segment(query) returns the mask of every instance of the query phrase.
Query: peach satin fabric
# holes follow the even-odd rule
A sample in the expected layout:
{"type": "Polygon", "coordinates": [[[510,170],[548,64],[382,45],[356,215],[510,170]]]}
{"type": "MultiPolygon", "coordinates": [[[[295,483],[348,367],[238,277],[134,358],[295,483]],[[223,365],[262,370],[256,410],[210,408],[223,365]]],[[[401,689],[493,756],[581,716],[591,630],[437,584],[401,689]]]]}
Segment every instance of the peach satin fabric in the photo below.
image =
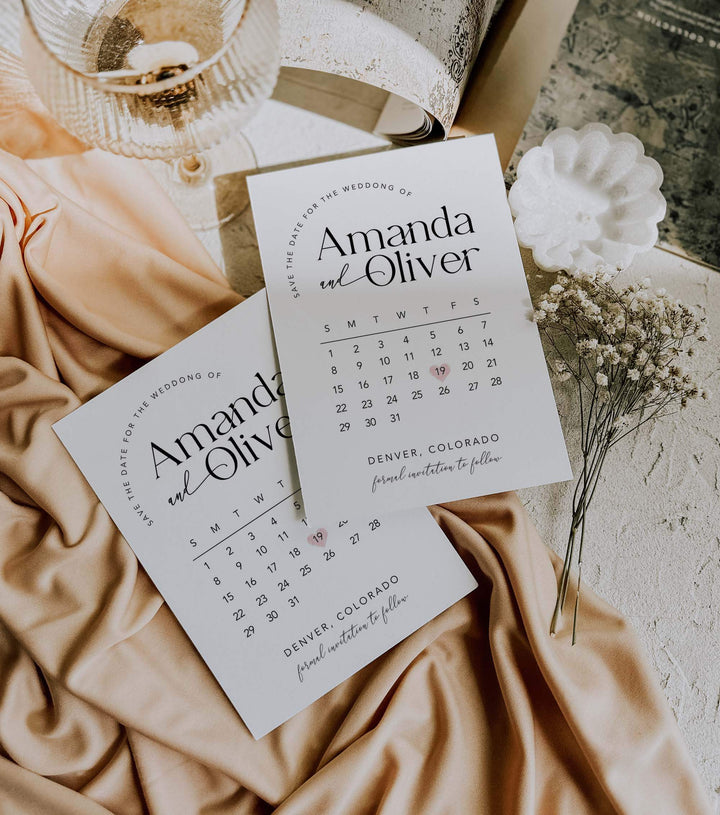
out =
{"type": "Polygon", "coordinates": [[[238,301],[174,211],[138,166],[102,154],[86,153],[28,163],[0,151],[0,812],[4,815],[136,815],[171,815],[275,813],[279,815],[555,815],[701,815],[710,811],[673,718],[632,632],[617,613],[586,590],[580,643],[571,649],[567,627],[554,641],[547,634],[555,596],[555,563],[513,493],[475,499],[433,509],[434,515],[479,580],[479,589],[267,737],[255,743],[51,429],[51,423],[238,301]]]}

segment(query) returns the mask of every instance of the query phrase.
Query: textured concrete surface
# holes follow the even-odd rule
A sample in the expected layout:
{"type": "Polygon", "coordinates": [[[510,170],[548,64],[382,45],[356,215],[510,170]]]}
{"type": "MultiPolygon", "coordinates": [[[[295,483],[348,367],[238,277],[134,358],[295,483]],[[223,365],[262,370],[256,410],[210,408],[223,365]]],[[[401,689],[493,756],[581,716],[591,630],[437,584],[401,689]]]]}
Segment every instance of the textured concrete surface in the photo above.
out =
{"type": "MultiPolygon", "coordinates": [[[[700,304],[706,309],[711,337],[695,358],[701,383],[715,394],[710,402],[695,401],[679,414],[649,423],[617,446],[608,458],[588,519],[584,555],[583,578],[596,592],[625,615],[637,631],[669,701],[718,814],[720,811],[720,274],[656,249],[640,257],[619,280],[651,276],[653,283],[688,304],[700,304]]],[[[520,494],[546,543],[564,554],[572,484],[523,489],[520,494]]],[[[574,389],[553,383],[573,467],[581,461],[574,389]]],[[[523,254],[531,293],[545,289],[552,274],[539,277],[529,252],[523,254]]]]}

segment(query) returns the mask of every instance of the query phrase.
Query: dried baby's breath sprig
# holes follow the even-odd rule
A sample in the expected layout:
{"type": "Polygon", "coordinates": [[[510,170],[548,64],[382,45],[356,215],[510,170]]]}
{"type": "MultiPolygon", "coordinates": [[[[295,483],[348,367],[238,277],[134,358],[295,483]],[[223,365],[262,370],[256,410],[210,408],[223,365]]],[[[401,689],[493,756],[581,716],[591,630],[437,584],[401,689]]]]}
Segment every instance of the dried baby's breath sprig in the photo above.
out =
{"type": "Polygon", "coordinates": [[[577,589],[573,617],[572,644],[576,641],[586,517],[588,507],[594,495],[605,458],[612,447],[646,422],[684,408],[694,398],[709,398],[708,392],[701,388],[683,364],[695,353],[695,343],[707,341],[706,317],[672,298],[663,289],[651,290],[649,278],[622,288],[614,288],[609,268],[558,274],[555,282],[540,299],[533,317],[552,351],[551,368],[560,381],[575,379],[579,396],[583,466],[574,491],[571,524],[550,632],[554,637],[565,605],[571,568],[577,551],[577,589]]]}

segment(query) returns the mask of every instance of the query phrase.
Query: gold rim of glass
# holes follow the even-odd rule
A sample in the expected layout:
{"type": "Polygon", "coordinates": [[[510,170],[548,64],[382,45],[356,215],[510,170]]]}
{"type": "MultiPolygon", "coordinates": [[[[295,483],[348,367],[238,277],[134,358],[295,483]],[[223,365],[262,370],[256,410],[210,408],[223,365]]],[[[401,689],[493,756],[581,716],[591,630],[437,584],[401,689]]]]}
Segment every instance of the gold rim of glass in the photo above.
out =
{"type": "Polygon", "coordinates": [[[147,95],[169,90],[180,84],[190,81],[203,71],[215,65],[220,60],[231,45],[245,19],[250,5],[255,0],[244,0],[240,17],[234,29],[219,49],[210,57],[167,79],[157,80],[143,84],[125,84],[102,79],[97,75],[90,75],[76,69],[63,60],[52,50],[48,46],[38,30],[29,7],[29,0],[21,0],[25,24],[29,27],[31,34],[53,61],[61,66],[63,70],[73,75],[83,82],[101,91],[112,93],[126,93],[134,95],[147,95]]]}

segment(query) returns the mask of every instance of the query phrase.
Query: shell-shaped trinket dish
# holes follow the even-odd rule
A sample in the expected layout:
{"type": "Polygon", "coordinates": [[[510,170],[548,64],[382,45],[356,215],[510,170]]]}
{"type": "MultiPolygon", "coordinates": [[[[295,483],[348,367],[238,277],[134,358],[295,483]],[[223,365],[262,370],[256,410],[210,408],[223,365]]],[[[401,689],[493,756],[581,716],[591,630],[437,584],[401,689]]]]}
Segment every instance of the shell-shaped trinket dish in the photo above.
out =
{"type": "Polygon", "coordinates": [[[535,264],[547,271],[593,269],[602,264],[624,270],[636,255],[653,247],[658,237],[657,224],[665,217],[666,203],[660,191],[663,175],[660,165],[645,154],[642,142],[629,133],[614,134],[605,124],[591,123],[577,131],[569,128],[560,128],[550,133],[540,146],[530,149],[519,161],[516,180],[509,193],[509,203],[515,219],[515,229],[520,246],[532,249],[535,264]]]}

